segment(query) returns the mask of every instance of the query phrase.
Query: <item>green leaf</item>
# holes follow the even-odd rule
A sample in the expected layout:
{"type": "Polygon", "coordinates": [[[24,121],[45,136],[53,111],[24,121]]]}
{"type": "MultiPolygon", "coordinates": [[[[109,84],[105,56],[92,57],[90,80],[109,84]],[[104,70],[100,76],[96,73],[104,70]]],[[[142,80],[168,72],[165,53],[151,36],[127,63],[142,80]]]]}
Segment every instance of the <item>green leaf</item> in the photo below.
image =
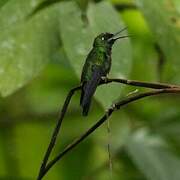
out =
{"type": "Polygon", "coordinates": [[[0,8],[6,4],[9,0],[1,0],[0,3],[0,8]]]}
{"type": "Polygon", "coordinates": [[[177,10],[179,14],[180,12],[180,1],[179,0],[174,0],[173,3],[174,1],[174,6],[177,10]]]}
{"type": "Polygon", "coordinates": [[[2,28],[6,28],[6,30],[1,31],[0,36],[0,92],[2,96],[6,96],[12,93],[16,90],[24,85],[41,71],[45,64],[54,57],[53,56],[59,47],[59,41],[57,37],[58,32],[57,23],[57,12],[55,7],[44,10],[29,19],[25,19],[21,22],[22,17],[25,17],[25,9],[28,9],[29,2],[34,2],[32,1],[20,1],[13,3],[15,1],[9,1],[8,6],[4,6],[3,11],[0,11],[0,23],[2,28]],[[10,26],[7,29],[6,24],[10,26]]]}
{"type": "MultiPolygon", "coordinates": [[[[123,28],[125,26],[119,16],[109,3],[103,2],[96,4],[89,4],[87,11],[87,21],[89,22],[84,22],[82,19],[80,10],[74,2],[63,2],[59,10],[60,12],[60,20],[61,36],[64,47],[67,55],[75,72],[78,76],[80,80],[81,71],[87,55],[90,50],[91,50],[93,41],[96,36],[100,33],[105,32],[115,32],[123,28]]],[[[114,46],[112,54],[112,68],[109,77],[114,77],[118,78],[121,77],[125,77],[129,74],[131,63],[131,53],[130,44],[127,38],[116,43],[114,46]]],[[[95,96],[102,104],[105,107],[110,105],[114,99],[114,97],[118,97],[121,91],[117,84],[112,86],[112,84],[107,86],[99,87],[97,91],[95,96]]]]}
{"type": "MultiPolygon", "coordinates": [[[[36,179],[37,177],[38,170],[42,160],[44,151],[46,150],[48,142],[47,139],[49,139],[51,132],[53,128],[52,124],[48,123],[47,122],[49,122],[49,119],[46,123],[32,123],[33,122],[26,123],[22,123],[18,126],[15,129],[13,139],[16,144],[16,151],[17,153],[15,155],[18,161],[18,165],[21,177],[24,177],[24,179],[36,179]],[[26,166],[23,165],[26,160],[28,162],[26,166]]],[[[48,173],[48,178],[46,179],[60,179],[60,175],[58,166],[57,165],[54,169],[53,173],[48,173]]],[[[35,122],[38,122],[38,119],[35,119],[35,122]]],[[[9,152],[6,153],[9,154],[9,152]]]]}
{"type": "Polygon", "coordinates": [[[179,168],[180,164],[180,159],[171,152],[170,152],[165,143],[160,137],[154,135],[150,135],[146,129],[141,129],[132,135],[128,140],[127,146],[127,150],[132,159],[139,169],[144,173],[148,180],[179,180],[180,174],[179,168]]]}
{"type": "Polygon", "coordinates": [[[13,27],[21,22],[26,21],[26,17],[40,4],[45,0],[35,0],[37,1],[31,0],[26,1],[18,0],[14,1],[6,0],[1,0],[0,6],[4,6],[4,7],[0,9],[0,31],[3,30],[1,31],[5,30],[4,31],[10,28],[15,28],[13,27]]]}
{"type": "Polygon", "coordinates": [[[180,81],[180,75],[179,71],[180,67],[180,63],[179,59],[180,55],[180,16],[179,11],[180,7],[180,3],[177,2],[177,0],[160,0],[152,2],[151,0],[136,0],[139,7],[142,11],[150,26],[152,31],[153,32],[158,43],[162,49],[164,54],[165,54],[166,59],[166,63],[164,67],[164,73],[163,71],[164,80],[179,83],[180,81]]]}

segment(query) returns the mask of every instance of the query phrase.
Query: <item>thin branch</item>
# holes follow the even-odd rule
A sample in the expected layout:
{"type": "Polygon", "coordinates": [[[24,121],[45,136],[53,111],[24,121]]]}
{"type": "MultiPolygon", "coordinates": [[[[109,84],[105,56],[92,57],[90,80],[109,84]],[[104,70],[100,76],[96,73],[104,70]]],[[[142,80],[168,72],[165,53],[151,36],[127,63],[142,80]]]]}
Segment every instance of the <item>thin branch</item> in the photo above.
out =
{"type": "MultiPolygon", "coordinates": [[[[67,96],[60,114],[60,116],[58,119],[57,124],[52,135],[48,148],[46,152],[43,160],[42,163],[39,173],[38,180],[40,179],[42,173],[45,168],[48,161],[50,155],[55,144],[57,137],[58,134],[64,117],[67,110],[67,108],[74,93],[76,91],[81,89],[81,86],[79,86],[70,90],[70,91],[67,96]]],[[[124,84],[136,86],[150,88],[158,89],[167,88],[180,88],[180,86],[174,85],[165,84],[159,83],[151,83],[139,81],[132,80],[120,79],[110,79],[106,78],[108,79],[102,80],[100,85],[114,82],[118,83],[122,83],[124,84]]]]}
{"type": "Polygon", "coordinates": [[[49,145],[46,152],[40,168],[39,174],[37,180],[40,180],[41,179],[43,174],[44,174],[43,172],[45,168],[48,161],[50,155],[55,144],[60,128],[64,117],[67,110],[67,108],[73,95],[76,91],[81,89],[81,86],[78,86],[70,90],[66,98],[62,109],[59,117],[55,128],[52,135],[49,145]]]}
{"type": "Polygon", "coordinates": [[[169,84],[163,83],[154,83],[139,81],[134,80],[130,80],[118,78],[108,78],[104,80],[103,79],[101,83],[104,84],[111,83],[113,82],[125,84],[129,85],[142,87],[146,88],[157,89],[175,88],[180,88],[180,86],[176,85],[169,84]]]}
{"type": "MultiPolygon", "coordinates": [[[[104,169],[108,168],[109,162],[110,161],[108,161],[104,162],[100,167],[98,167],[90,172],[88,175],[84,176],[82,180],[89,180],[93,179],[94,176],[102,172],[104,169]]],[[[114,162],[117,158],[118,157],[119,157],[126,153],[125,150],[124,146],[122,146],[118,148],[114,153],[113,155],[112,153],[112,159],[114,162]]]]}
{"type": "Polygon", "coordinates": [[[154,90],[147,92],[138,94],[131,97],[127,97],[127,98],[118,102],[114,104],[109,108],[104,116],[96,123],[89,129],[83,134],[78,138],[76,139],[66,147],[65,148],[64,150],[51,161],[49,162],[42,173],[39,177],[39,180],[44,177],[44,176],[53,166],[56,163],[65,155],[69,152],[85,139],[91,134],[107,120],[115,110],[119,109],[124,106],[130,103],[138,100],[149,96],[153,96],[166,93],[180,93],[180,88],[169,88],[165,89],[154,90]]]}
{"type": "MultiPolygon", "coordinates": [[[[74,93],[76,91],[81,89],[81,86],[79,86],[70,90],[70,91],[67,96],[60,114],[60,116],[58,120],[57,124],[55,128],[49,144],[48,148],[46,152],[39,172],[38,179],[39,180],[41,179],[44,169],[46,169],[46,165],[48,161],[49,157],[56,142],[57,137],[62,123],[64,117],[67,110],[67,108],[74,93]]],[[[176,85],[172,85],[159,83],[151,83],[138,81],[122,79],[105,79],[104,81],[103,79],[100,85],[109,83],[114,82],[121,83],[129,85],[144,87],[157,89],[168,88],[180,88],[180,87],[176,85]]]]}
{"type": "Polygon", "coordinates": [[[111,130],[110,125],[110,121],[108,118],[107,122],[107,126],[108,140],[107,150],[108,152],[108,159],[109,163],[108,161],[109,165],[110,177],[110,179],[113,179],[113,166],[112,162],[111,147],[111,141],[112,143],[111,138],[111,130]]]}

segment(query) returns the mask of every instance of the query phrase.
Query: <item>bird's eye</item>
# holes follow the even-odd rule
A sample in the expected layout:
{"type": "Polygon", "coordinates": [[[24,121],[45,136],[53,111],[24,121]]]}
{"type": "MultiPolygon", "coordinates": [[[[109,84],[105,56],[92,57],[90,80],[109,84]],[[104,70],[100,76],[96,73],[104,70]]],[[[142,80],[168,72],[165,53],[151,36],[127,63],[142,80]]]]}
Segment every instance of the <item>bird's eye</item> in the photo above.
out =
{"type": "Polygon", "coordinates": [[[104,37],[102,37],[102,40],[104,40],[104,37]]]}

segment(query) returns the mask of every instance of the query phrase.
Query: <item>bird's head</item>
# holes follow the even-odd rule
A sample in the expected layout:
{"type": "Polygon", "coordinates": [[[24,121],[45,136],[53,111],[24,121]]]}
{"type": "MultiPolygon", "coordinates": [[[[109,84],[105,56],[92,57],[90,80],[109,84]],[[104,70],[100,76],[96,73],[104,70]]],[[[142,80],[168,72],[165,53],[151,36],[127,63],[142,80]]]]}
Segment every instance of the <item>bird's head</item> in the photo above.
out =
{"type": "Polygon", "coordinates": [[[107,48],[111,48],[115,41],[119,39],[128,37],[130,36],[119,36],[119,34],[125,30],[127,29],[125,28],[116,33],[112,34],[113,33],[109,33],[105,32],[107,33],[102,33],[97,36],[94,41],[93,46],[96,47],[101,47],[106,49],[107,48]]]}

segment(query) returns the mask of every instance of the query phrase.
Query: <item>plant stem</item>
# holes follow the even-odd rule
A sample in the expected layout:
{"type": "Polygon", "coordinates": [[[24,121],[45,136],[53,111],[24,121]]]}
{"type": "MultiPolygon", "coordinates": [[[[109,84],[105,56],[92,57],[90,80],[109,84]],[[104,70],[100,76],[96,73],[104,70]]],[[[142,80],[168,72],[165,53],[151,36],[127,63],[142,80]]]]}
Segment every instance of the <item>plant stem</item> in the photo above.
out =
{"type": "Polygon", "coordinates": [[[58,134],[60,130],[61,125],[63,120],[69,104],[74,93],[82,88],[80,87],[82,86],[78,86],[70,90],[66,98],[62,109],[59,117],[55,128],[52,135],[50,142],[44,157],[42,163],[37,180],[40,180],[42,177],[44,173],[43,173],[47,163],[50,155],[52,151],[56,141],[58,134]]]}
{"type": "Polygon", "coordinates": [[[161,94],[170,93],[180,93],[180,88],[168,88],[164,89],[154,90],[148,92],[142,93],[137,94],[133,96],[125,98],[124,100],[120,100],[120,101],[116,103],[111,106],[97,123],[96,123],[84,133],[78,138],[74,140],[74,141],[64,148],[64,150],[57,155],[53,160],[49,162],[40,175],[38,180],[42,179],[44,176],[54,165],[56,163],[65,155],[73,149],[80,143],[96,130],[99,127],[109,118],[114,111],[119,109],[124,106],[128,104],[138,100],[149,96],[153,96],[161,94]]]}

